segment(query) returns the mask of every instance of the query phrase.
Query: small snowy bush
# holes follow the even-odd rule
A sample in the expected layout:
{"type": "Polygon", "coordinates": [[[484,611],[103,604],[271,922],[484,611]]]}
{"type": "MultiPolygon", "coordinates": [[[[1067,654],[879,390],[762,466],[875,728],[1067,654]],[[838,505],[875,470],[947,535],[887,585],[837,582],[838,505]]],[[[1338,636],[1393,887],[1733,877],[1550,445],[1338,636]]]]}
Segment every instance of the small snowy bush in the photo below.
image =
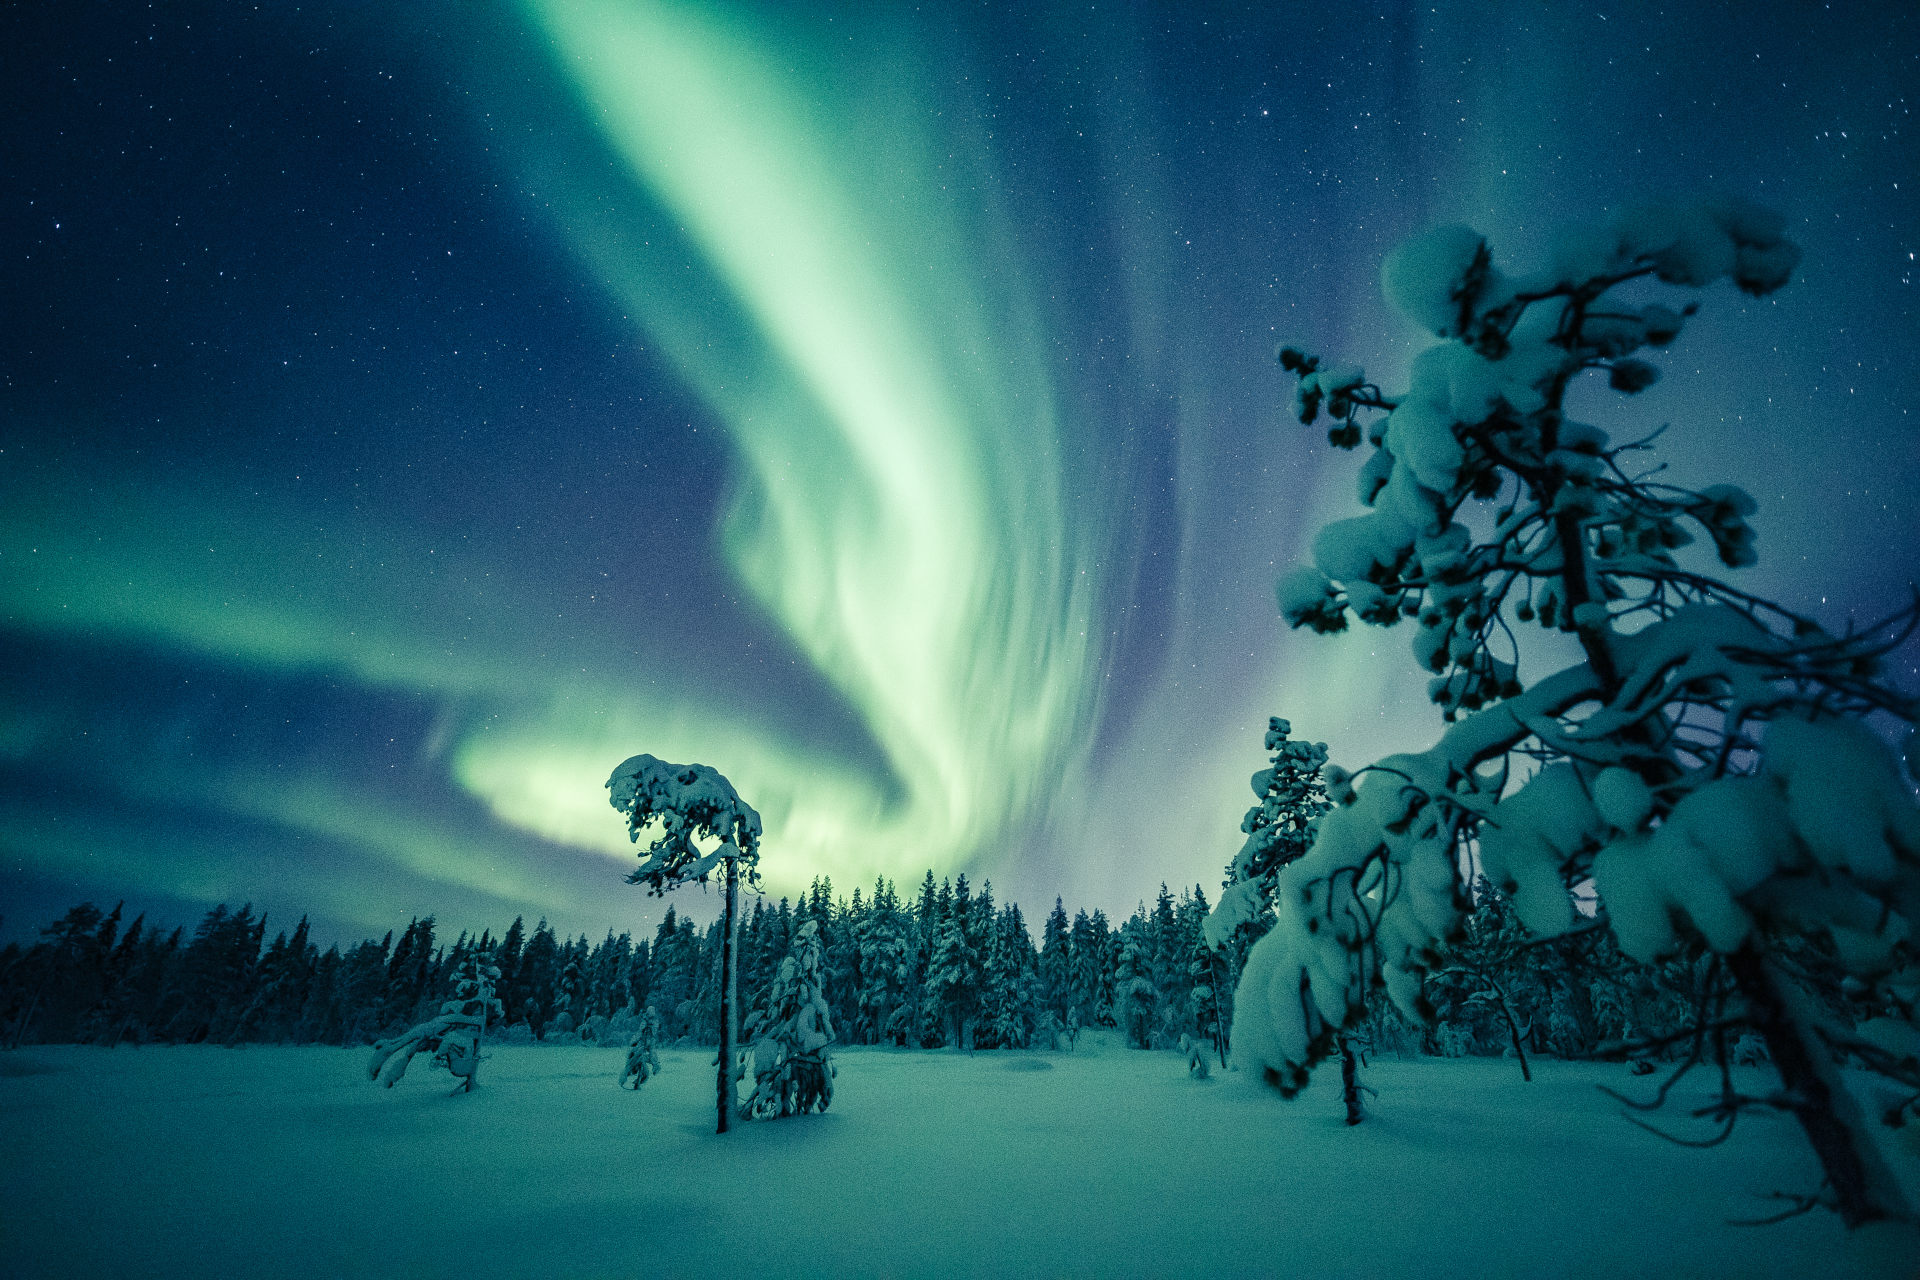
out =
{"type": "Polygon", "coordinates": [[[1916,616],[1910,607],[1885,625],[1831,634],[1813,619],[1731,585],[1687,548],[1702,545],[1728,570],[1755,562],[1754,499],[1733,486],[1677,487],[1645,460],[1658,433],[1626,442],[1569,415],[1569,391],[1585,384],[1635,396],[1660,372],[1644,355],[1678,340],[1694,308],[1645,301],[1659,283],[1693,290],[1725,278],[1755,297],[1786,285],[1800,256],[1777,215],[1734,200],[1630,209],[1557,236],[1548,267],[1525,277],[1503,275],[1482,237],[1459,226],[1426,233],[1389,258],[1384,280],[1392,303],[1443,341],[1415,357],[1406,393],[1390,398],[1355,369],[1330,369],[1296,345],[1280,352],[1303,424],[1327,420],[1333,446],[1372,446],[1357,488],[1365,513],[1321,529],[1307,564],[1280,581],[1279,602],[1289,623],[1323,632],[1404,622],[1448,729],[1432,747],[1327,778],[1336,807],[1319,820],[1310,848],[1273,878],[1274,926],[1249,954],[1235,1002],[1233,1048],[1284,1092],[1298,1091],[1381,985],[1409,1016],[1427,1015],[1422,989],[1471,908],[1461,870],[1471,852],[1534,935],[1559,936],[1580,921],[1573,890],[1590,890],[1624,953],[1642,962],[1697,951],[1710,972],[1687,1063],[1724,1051],[1729,1026],[1748,1025],[1763,1041],[1787,1088],[1763,1101],[1726,1089],[1722,1120],[1761,1103],[1792,1111],[1824,1165],[1828,1198],[1851,1225],[1914,1213],[1895,1168],[1917,1154],[1891,1135],[1920,1099],[1920,1066],[1861,1032],[1870,1017],[1911,1029],[1920,995],[1920,808],[1876,722],[1909,734],[1920,708],[1888,681],[1882,660],[1916,616]],[[1522,638],[1563,655],[1529,686],[1519,678],[1522,638]],[[1877,1074],[1893,1102],[1862,1104],[1838,1064],[1877,1074]]]}
{"type": "Polygon", "coordinates": [[[661,1070],[657,1050],[659,1021],[656,1011],[649,1005],[642,1016],[639,1027],[630,1040],[619,1082],[622,1087],[629,1085],[636,1091],[650,1078],[661,1070]]]}
{"type": "Polygon", "coordinates": [[[430,1053],[432,1064],[443,1067],[461,1081],[456,1091],[469,1091],[476,1085],[481,1043],[489,1019],[502,1013],[502,1005],[493,995],[500,973],[492,963],[476,952],[463,963],[456,981],[454,998],[445,1002],[439,1015],[397,1036],[374,1043],[367,1070],[369,1079],[391,1089],[404,1075],[415,1053],[430,1053]]]}
{"type": "Polygon", "coordinates": [[[1182,1034],[1179,1041],[1179,1050],[1187,1059],[1189,1077],[1204,1080],[1210,1078],[1211,1068],[1207,1055],[1207,1046],[1204,1041],[1186,1034],[1182,1034]]]}

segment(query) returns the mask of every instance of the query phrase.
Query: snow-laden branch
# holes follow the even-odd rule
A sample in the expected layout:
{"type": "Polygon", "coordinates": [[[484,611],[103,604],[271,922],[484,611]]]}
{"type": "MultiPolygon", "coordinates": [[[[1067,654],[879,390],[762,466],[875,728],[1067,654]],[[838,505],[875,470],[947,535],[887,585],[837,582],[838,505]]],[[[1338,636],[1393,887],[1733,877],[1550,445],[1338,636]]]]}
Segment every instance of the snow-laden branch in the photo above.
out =
{"type": "MultiPolygon", "coordinates": [[[[1331,416],[1330,443],[1373,448],[1357,479],[1363,514],[1326,525],[1276,591],[1288,623],[1323,632],[1413,620],[1412,650],[1450,727],[1428,751],[1387,757],[1354,776],[1328,770],[1334,810],[1320,819],[1310,848],[1272,875],[1273,926],[1248,955],[1236,1004],[1234,1047],[1287,1093],[1298,1089],[1381,985],[1404,1012],[1422,1014],[1422,987],[1470,906],[1461,875],[1468,841],[1527,929],[1551,937],[1575,927],[1574,886],[1590,886],[1623,951],[1643,961],[1690,949],[1720,953],[1767,1044],[1849,1224],[1910,1212],[1831,1064],[1837,1050],[1876,1070],[1887,1059],[1809,1020],[1817,1004],[1780,985],[1813,982],[1830,1005],[1876,1009],[1911,1028],[1920,998],[1920,810],[1887,742],[1865,719],[1890,715],[1910,732],[1920,704],[1886,681],[1882,658],[1920,617],[1918,604],[1882,626],[1834,638],[1809,619],[1679,562],[1699,531],[1726,570],[1755,563],[1754,498],[1731,484],[1688,489],[1627,472],[1621,456],[1651,451],[1654,435],[1615,447],[1601,428],[1567,418],[1567,391],[1588,374],[1631,396],[1656,382],[1660,370],[1637,353],[1676,341],[1695,306],[1629,305],[1611,292],[1628,280],[1700,288],[1724,278],[1757,297],[1785,285],[1800,259],[1777,214],[1725,199],[1629,209],[1556,236],[1547,269],[1515,280],[1500,273],[1483,238],[1463,227],[1436,228],[1395,251],[1382,272],[1389,301],[1444,341],[1414,358],[1407,391],[1397,397],[1292,345],[1281,350],[1303,424],[1331,416]],[[1585,660],[1524,689],[1518,677],[1523,631],[1531,624],[1572,636],[1585,660]],[[1777,960],[1794,947],[1823,958],[1793,979],[1777,960]]],[[[1265,888],[1223,898],[1220,931],[1231,932],[1267,896],[1265,888]]]]}
{"type": "Polygon", "coordinates": [[[705,881],[724,859],[736,859],[751,883],[754,878],[762,827],[758,813],[743,801],[727,778],[707,765],[674,765],[644,753],[627,759],[613,771],[606,784],[612,806],[627,816],[630,840],[638,842],[642,833],[657,823],[660,831],[641,855],[640,865],[627,877],[630,883],[646,883],[657,895],[684,881],[705,881]],[[694,841],[696,837],[716,839],[721,843],[704,853],[694,841]]]}

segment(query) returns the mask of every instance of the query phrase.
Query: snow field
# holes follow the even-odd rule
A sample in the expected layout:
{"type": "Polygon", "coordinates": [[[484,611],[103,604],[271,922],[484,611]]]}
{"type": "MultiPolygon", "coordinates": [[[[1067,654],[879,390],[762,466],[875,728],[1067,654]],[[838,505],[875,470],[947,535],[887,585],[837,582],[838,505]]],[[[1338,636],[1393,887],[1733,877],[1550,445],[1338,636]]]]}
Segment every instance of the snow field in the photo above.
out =
{"type": "MultiPolygon", "coordinates": [[[[1812,1188],[1818,1169],[1790,1121],[1750,1118],[1724,1148],[1683,1150],[1630,1126],[1594,1084],[1643,1089],[1621,1066],[1540,1061],[1528,1086],[1510,1061],[1380,1061],[1366,1075],[1380,1095],[1365,1126],[1346,1128],[1333,1078],[1290,1103],[1232,1073],[1192,1082],[1179,1054],[1123,1050],[1111,1033],[1088,1032],[1074,1055],[841,1050],[834,1106],[827,1114],[748,1124],[715,1136],[711,1051],[663,1048],[663,1072],[636,1093],[617,1088],[621,1048],[491,1046],[475,1094],[450,1096],[451,1078],[422,1064],[390,1092],[365,1082],[362,1048],[41,1048],[0,1055],[0,1276],[843,1276],[1756,1277],[1852,1274],[1844,1230],[1824,1213],[1757,1230],[1724,1221],[1772,1211],[1765,1192],[1812,1188]]],[[[1670,1103],[1667,1123],[1702,1100],[1706,1082],[1670,1103]]]]}

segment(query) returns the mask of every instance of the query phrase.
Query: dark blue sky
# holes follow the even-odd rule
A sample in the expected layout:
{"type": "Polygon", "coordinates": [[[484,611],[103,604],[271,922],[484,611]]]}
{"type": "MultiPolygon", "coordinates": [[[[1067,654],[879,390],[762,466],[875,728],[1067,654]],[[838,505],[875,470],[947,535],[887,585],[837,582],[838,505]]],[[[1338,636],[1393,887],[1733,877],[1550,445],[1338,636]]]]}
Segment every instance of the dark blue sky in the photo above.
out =
{"type": "Polygon", "coordinates": [[[1761,502],[1759,588],[1833,619],[1891,611],[1915,574],[1915,257],[1920,24],[1906,4],[1632,5],[1535,15],[1494,4],[946,9],[880,18],[865,6],[667,6],[553,2],[462,6],[22,6],[0,19],[9,60],[0,219],[0,932],[18,935],[84,896],[187,920],[210,902],[247,900],[355,937],[430,911],[455,928],[546,914],[565,930],[647,927],[662,907],[619,879],[632,860],[601,784],[620,758],[640,750],[720,767],[766,814],[771,888],[965,870],[1035,910],[1056,894],[1123,913],[1161,882],[1218,882],[1270,713],[1354,763],[1437,728],[1400,634],[1321,639],[1284,632],[1270,590],[1322,520],[1351,513],[1353,461],[1286,420],[1274,342],[1298,337],[1396,384],[1423,339],[1379,302],[1380,257],[1428,221],[1469,221],[1524,267],[1554,227],[1624,200],[1726,190],[1781,209],[1807,254],[1793,286],[1759,303],[1718,288],[1633,414],[1658,426],[1680,479],[1744,483],[1761,502]]]}

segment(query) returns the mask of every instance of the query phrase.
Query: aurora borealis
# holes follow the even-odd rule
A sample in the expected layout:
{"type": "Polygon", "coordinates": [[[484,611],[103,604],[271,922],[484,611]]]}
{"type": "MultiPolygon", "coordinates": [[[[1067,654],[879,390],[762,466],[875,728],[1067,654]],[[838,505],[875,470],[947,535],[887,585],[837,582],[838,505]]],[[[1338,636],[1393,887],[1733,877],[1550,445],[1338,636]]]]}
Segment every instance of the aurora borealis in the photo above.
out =
{"type": "Polygon", "coordinates": [[[529,0],[481,5],[17,9],[2,20],[17,70],[7,86],[0,420],[0,929],[14,936],[84,896],[185,919],[211,901],[248,901],[356,934],[432,911],[450,928],[546,915],[564,930],[639,929],[661,906],[619,881],[634,857],[601,783],[637,751],[719,767],[765,815],[770,889],[964,870],[1035,912],[1056,894],[1123,913],[1161,883],[1218,883],[1271,713],[1352,763],[1437,727],[1399,634],[1289,635],[1274,614],[1271,585],[1325,518],[1351,513],[1353,460],[1286,419],[1275,340],[1303,339],[1395,386],[1423,340],[1379,301],[1380,258],[1424,223],[1467,220],[1523,264],[1553,226],[1630,197],[1723,188],[1780,208],[1807,255],[1794,285],[1758,303],[1719,288],[1633,415],[1660,424],[1678,476],[1743,483],[1761,502],[1756,587],[1840,619],[1890,612],[1916,574],[1914,294],[1920,22],[1903,4],[1636,5],[1522,18],[1497,3],[1308,8],[740,6],[529,0]]]}

